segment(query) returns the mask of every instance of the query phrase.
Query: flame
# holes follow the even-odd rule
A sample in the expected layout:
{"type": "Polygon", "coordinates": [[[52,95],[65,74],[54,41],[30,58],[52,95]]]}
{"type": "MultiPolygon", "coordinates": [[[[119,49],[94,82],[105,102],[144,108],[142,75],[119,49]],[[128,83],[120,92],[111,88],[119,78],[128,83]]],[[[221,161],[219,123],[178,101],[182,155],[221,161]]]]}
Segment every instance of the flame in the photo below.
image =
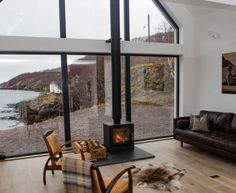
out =
{"type": "Polygon", "coordinates": [[[125,141],[123,136],[118,134],[117,135],[116,133],[115,140],[117,143],[124,142],[125,141]]]}

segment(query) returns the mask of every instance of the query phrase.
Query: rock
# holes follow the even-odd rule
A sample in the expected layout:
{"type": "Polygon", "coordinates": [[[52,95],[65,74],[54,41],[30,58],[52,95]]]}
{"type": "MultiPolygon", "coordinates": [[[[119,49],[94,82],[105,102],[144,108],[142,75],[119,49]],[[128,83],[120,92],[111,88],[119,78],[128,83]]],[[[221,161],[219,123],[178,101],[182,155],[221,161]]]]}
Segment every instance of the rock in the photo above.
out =
{"type": "Polygon", "coordinates": [[[42,95],[33,100],[21,102],[17,104],[17,107],[19,111],[20,115],[20,119],[28,125],[29,125],[43,121],[48,120],[46,119],[54,118],[63,114],[62,103],[61,104],[62,95],[60,94],[50,93],[46,93],[42,95]]]}
{"type": "Polygon", "coordinates": [[[18,120],[18,118],[15,114],[15,117],[14,115],[12,116],[6,116],[0,117],[0,120],[18,120]]]}
{"type": "Polygon", "coordinates": [[[8,109],[9,108],[13,108],[16,109],[17,105],[18,104],[7,104],[8,109]]]}
{"type": "Polygon", "coordinates": [[[14,113],[16,111],[14,110],[2,110],[1,113],[14,113]]]}

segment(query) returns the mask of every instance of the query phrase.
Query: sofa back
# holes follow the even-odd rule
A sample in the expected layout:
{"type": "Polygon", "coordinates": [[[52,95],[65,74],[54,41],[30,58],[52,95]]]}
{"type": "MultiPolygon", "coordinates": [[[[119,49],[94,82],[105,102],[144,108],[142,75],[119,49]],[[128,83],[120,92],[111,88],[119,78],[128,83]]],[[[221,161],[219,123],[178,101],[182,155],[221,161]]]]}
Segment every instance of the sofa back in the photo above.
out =
{"type": "Polygon", "coordinates": [[[199,116],[201,117],[207,114],[209,126],[210,131],[211,130],[215,130],[225,132],[230,132],[231,123],[234,116],[234,114],[232,113],[226,113],[220,112],[208,111],[202,110],[204,111],[200,111],[199,116]]]}
{"type": "Polygon", "coordinates": [[[236,135],[236,115],[235,113],[231,122],[231,124],[229,128],[229,132],[231,133],[235,133],[236,135]]]}

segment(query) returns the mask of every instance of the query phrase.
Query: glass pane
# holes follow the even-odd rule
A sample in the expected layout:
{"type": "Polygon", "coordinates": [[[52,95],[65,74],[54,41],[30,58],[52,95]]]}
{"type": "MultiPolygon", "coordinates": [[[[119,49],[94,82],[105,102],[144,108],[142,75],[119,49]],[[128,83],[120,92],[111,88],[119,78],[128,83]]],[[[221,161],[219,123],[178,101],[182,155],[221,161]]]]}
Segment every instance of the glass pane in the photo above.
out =
{"type": "Polygon", "coordinates": [[[62,143],[64,140],[63,107],[62,103],[61,80],[61,71],[60,56],[45,55],[0,55],[0,64],[1,68],[0,75],[0,144],[0,152],[5,152],[9,156],[37,153],[46,151],[46,146],[43,140],[43,133],[47,130],[55,130],[59,135],[62,143]]]}
{"type": "MultiPolygon", "coordinates": [[[[67,35],[68,38],[91,39],[100,39],[105,40],[110,39],[110,0],[85,0],[87,1],[79,0],[66,0],[66,13],[67,35]]],[[[124,37],[124,8],[123,1],[120,1],[120,35],[123,40],[124,37]]]]}
{"type": "Polygon", "coordinates": [[[21,1],[13,0],[3,0],[0,4],[0,35],[13,36],[20,36],[43,37],[59,37],[59,5],[58,0],[19,0],[21,1]]]}
{"type": "Polygon", "coordinates": [[[159,137],[168,136],[173,134],[173,127],[174,110],[175,76],[175,58],[148,57],[134,56],[131,59],[131,84],[132,106],[132,119],[134,123],[135,140],[145,139],[159,137]]]}
{"type": "Polygon", "coordinates": [[[106,40],[110,38],[110,1],[108,0],[72,0],[66,0],[66,10],[67,32],[67,37],[71,38],[88,39],[102,39],[106,40]]]}
{"type": "Polygon", "coordinates": [[[130,0],[130,36],[132,41],[151,42],[173,43],[175,43],[175,33],[176,31],[161,12],[158,7],[154,2],[153,0],[130,0]]]}
{"type": "Polygon", "coordinates": [[[103,143],[103,123],[112,121],[111,116],[112,112],[111,105],[111,61],[110,56],[83,56],[68,56],[68,63],[69,85],[70,114],[71,128],[71,134],[72,138],[92,138],[99,141],[103,143]]]}

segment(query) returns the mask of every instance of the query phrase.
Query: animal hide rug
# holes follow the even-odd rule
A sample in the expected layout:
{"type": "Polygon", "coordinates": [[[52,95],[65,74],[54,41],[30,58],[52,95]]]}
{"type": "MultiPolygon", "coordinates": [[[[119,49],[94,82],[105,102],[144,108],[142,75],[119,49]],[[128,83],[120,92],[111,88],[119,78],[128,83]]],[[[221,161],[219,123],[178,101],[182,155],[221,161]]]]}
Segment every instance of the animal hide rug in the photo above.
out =
{"type": "Polygon", "coordinates": [[[155,189],[168,191],[172,192],[180,189],[181,185],[180,179],[183,177],[186,172],[184,169],[180,169],[176,168],[173,164],[169,163],[164,163],[159,165],[149,164],[145,166],[140,167],[136,167],[136,168],[132,170],[133,179],[134,183],[135,184],[140,187],[152,188],[155,189]]]}

